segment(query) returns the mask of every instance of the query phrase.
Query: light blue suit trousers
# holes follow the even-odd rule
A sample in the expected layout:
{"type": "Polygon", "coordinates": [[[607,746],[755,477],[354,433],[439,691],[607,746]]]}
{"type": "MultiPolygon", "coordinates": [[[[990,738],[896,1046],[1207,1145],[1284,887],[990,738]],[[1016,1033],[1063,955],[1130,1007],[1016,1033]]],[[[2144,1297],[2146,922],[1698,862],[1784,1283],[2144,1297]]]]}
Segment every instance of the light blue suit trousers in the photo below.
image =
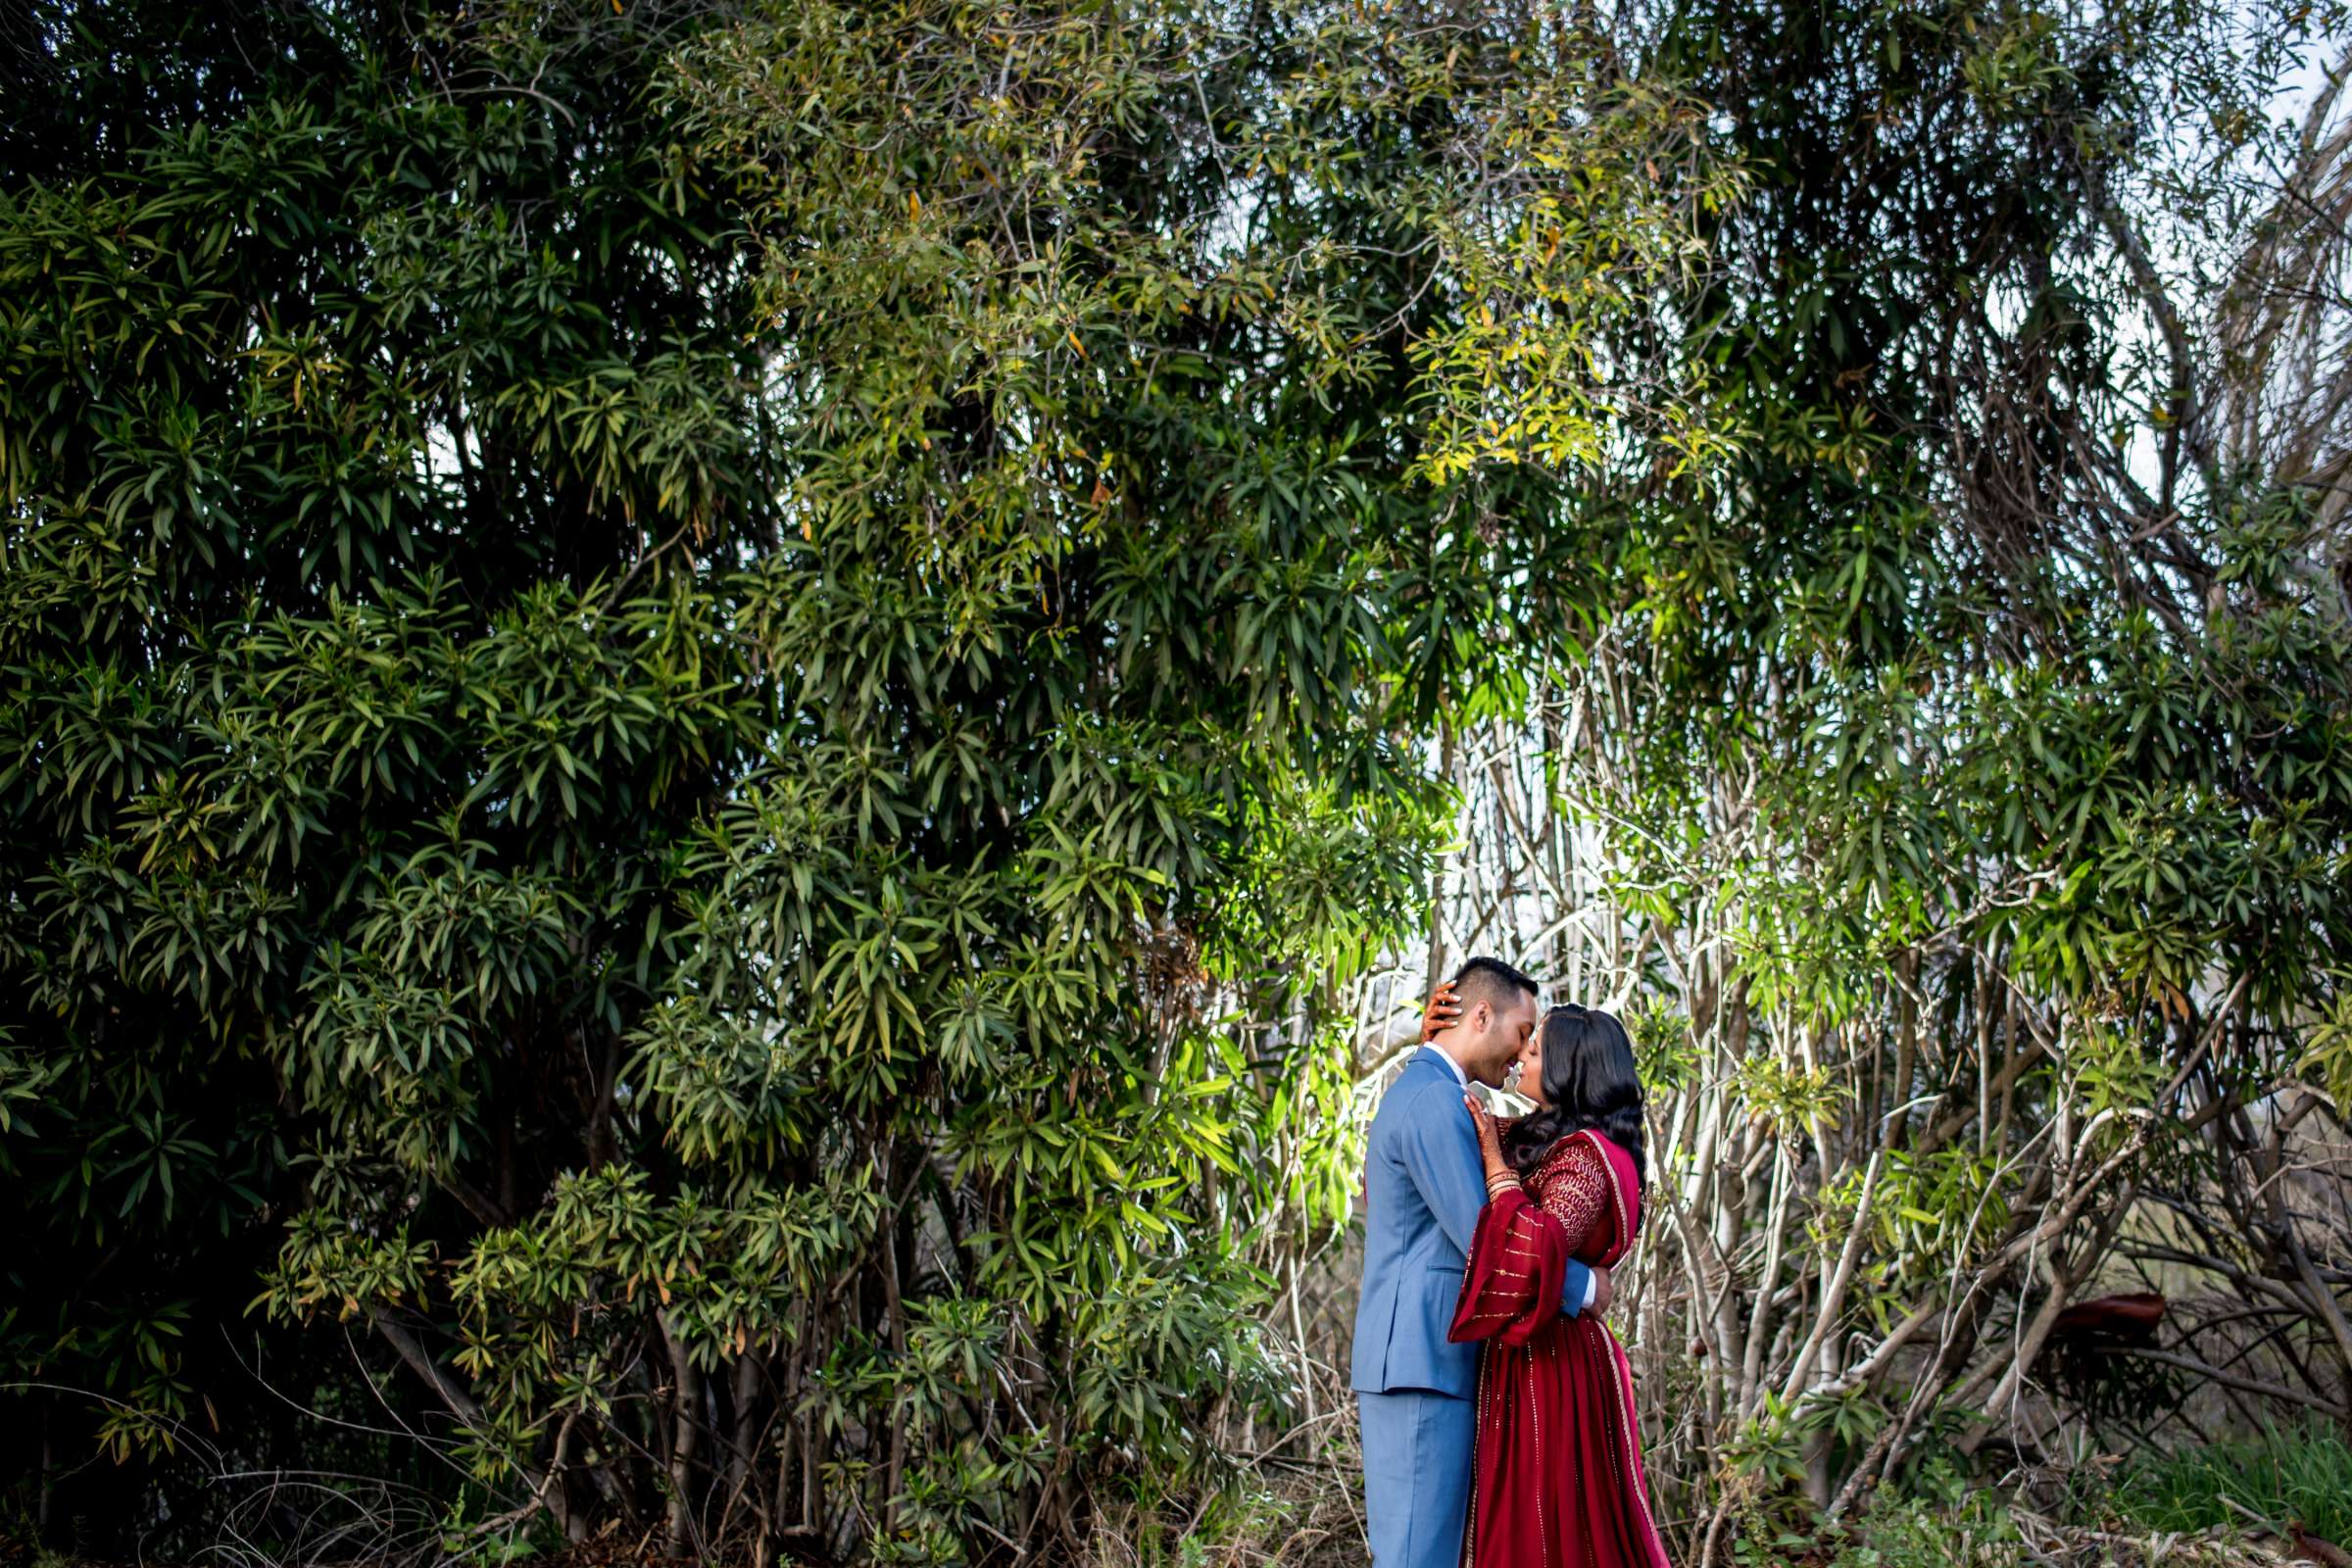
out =
{"type": "Polygon", "coordinates": [[[1379,1568],[1459,1568],[1473,1469],[1475,1400],[1430,1391],[1395,1391],[1386,1393],[1357,1393],[1365,1475],[1366,1523],[1373,1563],[1379,1568]]]}

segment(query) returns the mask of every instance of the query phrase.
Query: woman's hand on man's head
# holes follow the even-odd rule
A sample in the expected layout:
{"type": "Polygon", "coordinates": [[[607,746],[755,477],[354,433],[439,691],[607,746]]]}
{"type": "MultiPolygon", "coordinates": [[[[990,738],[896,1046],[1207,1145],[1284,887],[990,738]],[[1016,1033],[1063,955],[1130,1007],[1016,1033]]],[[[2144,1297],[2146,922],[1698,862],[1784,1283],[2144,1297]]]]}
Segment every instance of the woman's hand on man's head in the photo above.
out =
{"type": "Polygon", "coordinates": [[[1451,981],[1440,984],[1432,993],[1426,1004],[1420,1032],[1420,1042],[1425,1045],[1457,1020],[1461,1011],[1458,996],[1451,981]]]}

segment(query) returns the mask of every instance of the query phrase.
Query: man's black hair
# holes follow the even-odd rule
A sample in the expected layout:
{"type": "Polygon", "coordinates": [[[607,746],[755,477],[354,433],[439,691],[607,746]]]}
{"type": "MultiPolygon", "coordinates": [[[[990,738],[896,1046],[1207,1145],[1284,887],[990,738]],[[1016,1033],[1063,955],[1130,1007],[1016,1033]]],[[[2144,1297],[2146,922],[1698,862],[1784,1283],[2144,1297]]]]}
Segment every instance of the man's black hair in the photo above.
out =
{"type": "Polygon", "coordinates": [[[1480,1001],[1487,1002],[1498,1012],[1514,1006],[1522,997],[1532,1000],[1538,995],[1538,984],[1533,978],[1497,958],[1482,956],[1469,958],[1455,973],[1452,983],[1465,1015],[1480,1001]]]}

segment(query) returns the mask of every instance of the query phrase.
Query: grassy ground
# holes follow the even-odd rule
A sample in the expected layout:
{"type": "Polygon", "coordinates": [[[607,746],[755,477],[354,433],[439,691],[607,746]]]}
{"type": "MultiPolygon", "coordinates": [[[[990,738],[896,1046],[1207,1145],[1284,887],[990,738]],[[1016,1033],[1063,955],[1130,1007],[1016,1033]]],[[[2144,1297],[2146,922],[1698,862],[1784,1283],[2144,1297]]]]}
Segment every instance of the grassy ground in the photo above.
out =
{"type": "Polygon", "coordinates": [[[2131,1517],[2158,1529],[2194,1530],[2231,1519],[2281,1534],[2293,1526],[2330,1542],[2352,1544],[2352,1443],[2316,1423],[2301,1428],[2275,1430],[2259,1438],[2189,1449],[2131,1467],[2117,1485],[2117,1506],[2131,1517]]]}
{"type": "MultiPolygon", "coordinates": [[[[1860,1517],[1838,1529],[1759,1525],[1744,1530],[1732,1544],[1737,1564],[1817,1568],[2246,1568],[2296,1561],[2352,1568],[2338,1543],[2352,1543],[2352,1445],[2331,1431],[2314,1427],[2132,1461],[2113,1469],[2039,1480],[2029,1498],[1934,1466],[1911,1479],[1909,1492],[1881,1494],[1860,1517]]],[[[1094,1568],[1360,1568],[1365,1561],[1357,1489],[1345,1434],[1336,1432],[1320,1453],[1260,1464],[1221,1497],[1183,1510],[1120,1505],[1094,1544],[1094,1568]]]]}
{"type": "MultiPolygon", "coordinates": [[[[2352,1445],[2331,1429],[2313,1426],[2127,1462],[2111,1470],[2039,1479],[2028,1498],[1934,1465],[1908,1478],[1904,1492],[1880,1494],[1861,1516],[1835,1530],[1807,1526],[1790,1513],[1778,1523],[1752,1522],[1732,1543],[1734,1561],[1743,1568],[2252,1568],[2294,1561],[2352,1568],[2338,1543],[2352,1543],[2352,1445]]],[[[1102,1496],[1102,1524],[1080,1568],[1364,1568],[1360,1485],[1347,1412],[1342,1407],[1319,1427],[1257,1454],[1214,1496],[1178,1503],[1102,1496]]],[[[536,1568],[624,1568],[656,1561],[643,1544],[610,1541],[530,1560],[536,1568]]],[[[99,1568],[8,1543],[0,1529],[0,1568],[99,1568]]],[[[198,1560],[227,1568],[294,1568],[253,1553],[223,1551],[198,1560]]]]}

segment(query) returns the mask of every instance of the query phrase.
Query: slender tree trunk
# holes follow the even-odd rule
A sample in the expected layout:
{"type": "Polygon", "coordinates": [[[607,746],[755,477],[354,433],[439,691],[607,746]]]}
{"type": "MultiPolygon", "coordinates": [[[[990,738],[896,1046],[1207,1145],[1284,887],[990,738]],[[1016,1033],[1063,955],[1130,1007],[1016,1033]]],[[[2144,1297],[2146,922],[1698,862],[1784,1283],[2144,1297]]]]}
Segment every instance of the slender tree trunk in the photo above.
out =
{"type": "Polygon", "coordinates": [[[695,1545],[694,1468],[700,1446],[703,1390],[701,1374],[695,1367],[683,1338],[674,1331],[665,1312],[658,1317],[670,1358],[673,1384],[671,1403],[671,1438],[668,1467],[669,1488],[665,1531],[666,1545],[672,1555],[684,1555],[695,1545]]]}

